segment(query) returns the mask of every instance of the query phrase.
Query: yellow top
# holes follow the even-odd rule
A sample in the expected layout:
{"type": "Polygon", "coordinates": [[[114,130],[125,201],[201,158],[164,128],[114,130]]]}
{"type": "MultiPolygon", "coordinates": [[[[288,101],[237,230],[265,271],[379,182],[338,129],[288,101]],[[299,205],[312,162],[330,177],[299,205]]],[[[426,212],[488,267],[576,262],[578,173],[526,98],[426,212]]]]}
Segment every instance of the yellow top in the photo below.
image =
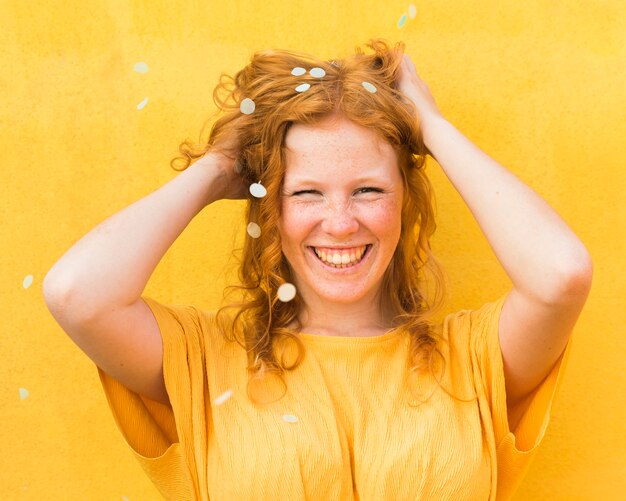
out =
{"type": "MultiPolygon", "coordinates": [[[[549,375],[531,397],[530,403],[513,434],[508,425],[503,369],[498,337],[498,321],[504,298],[474,311],[463,311],[445,317],[443,334],[447,342],[440,348],[446,359],[443,386],[460,400],[439,389],[423,405],[415,405],[407,384],[406,361],[409,337],[401,328],[376,337],[335,337],[301,334],[307,353],[300,367],[284,375],[288,390],[283,398],[271,404],[255,405],[247,398],[246,352],[237,343],[225,341],[214,326],[212,314],[191,306],[165,305],[144,297],[159,325],[164,343],[164,375],[172,408],[137,395],[100,370],[100,376],[116,422],[150,478],[166,498],[178,500],[454,500],[507,500],[519,483],[548,424],[551,405],[570,346],[549,375]]],[[[416,391],[427,391],[428,385],[422,380],[416,391]]]]}

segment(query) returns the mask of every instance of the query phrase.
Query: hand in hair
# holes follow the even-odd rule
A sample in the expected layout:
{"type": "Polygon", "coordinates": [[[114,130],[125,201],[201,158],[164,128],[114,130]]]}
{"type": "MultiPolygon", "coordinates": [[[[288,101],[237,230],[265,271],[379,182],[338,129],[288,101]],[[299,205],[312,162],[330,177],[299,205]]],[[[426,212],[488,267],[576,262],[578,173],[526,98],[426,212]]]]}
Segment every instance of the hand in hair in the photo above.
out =
{"type": "Polygon", "coordinates": [[[404,54],[400,73],[398,77],[398,88],[404,95],[408,97],[415,106],[418,115],[423,128],[431,119],[443,118],[427,85],[418,75],[411,59],[408,55],[404,54]]]}
{"type": "Polygon", "coordinates": [[[237,156],[233,147],[227,144],[221,145],[217,144],[195,163],[205,165],[207,169],[217,169],[220,175],[217,177],[214,196],[211,202],[221,199],[243,199],[248,198],[248,189],[243,178],[236,168],[237,156]]]}

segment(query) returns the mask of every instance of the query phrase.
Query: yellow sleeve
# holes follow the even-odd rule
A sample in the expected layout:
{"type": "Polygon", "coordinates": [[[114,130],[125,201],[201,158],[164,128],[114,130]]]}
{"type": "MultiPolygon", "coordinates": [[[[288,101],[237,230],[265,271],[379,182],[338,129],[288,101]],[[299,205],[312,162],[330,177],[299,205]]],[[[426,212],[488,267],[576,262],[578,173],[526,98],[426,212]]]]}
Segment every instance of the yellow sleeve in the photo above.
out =
{"type": "Polygon", "coordinates": [[[571,340],[550,373],[533,393],[527,398],[527,406],[515,430],[509,428],[503,363],[498,328],[500,315],[506,296],[471,313],[472,342],[479,367],[480,381],[475,382],[481,385],[490,408],[498,463],[497,500],[508,499],[519,485],[536,451],[544,436],[549,423],[552,405],[561,383],[562,377],[570,352],[571,340]]]}
{"type": "Polygon", "coordinates": [[[201,326],[197,309],[191,306],[164,305],[150,298],[141,297],[151,310],[158,324],[163,342],[164,358],[163,362],[166,387],[172,406],[165,405],[131,391],[99,368],[98,372],[110,407],[117,425],[144,470],[166,499],[193,499],[193,486],[197,480],[189,473],[195,469],[193,449],[196,434],[200,433],[200,444],[206,443],[206,426],[203,426],[205,408],[204,403],[209,399],[205,386],[204,346],[201,326]],[[199,410],[203,416],[192,420],[192,415],[199,410]]]}

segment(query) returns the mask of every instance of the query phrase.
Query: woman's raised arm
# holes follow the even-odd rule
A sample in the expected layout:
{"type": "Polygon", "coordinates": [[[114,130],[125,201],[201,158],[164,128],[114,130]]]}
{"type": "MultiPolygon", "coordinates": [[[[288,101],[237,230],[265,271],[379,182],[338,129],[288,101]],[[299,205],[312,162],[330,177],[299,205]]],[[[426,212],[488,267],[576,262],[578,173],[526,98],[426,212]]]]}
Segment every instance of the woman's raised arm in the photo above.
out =
{"type": "Polygon", "coordinates": [[[152,273],[167,250],[190,222],[205,206],[221,198],[243,198],[244,191],[241,179],[233,170],[233,160],[216,152],[210,152],[162,187],[118,212],[99,224],[69,249],[49,271],[44,279],[43,290],[46,303],[54,318],[80,348],[102,369],[136,392],[163,402],[168,401],[163,380],[162,367],[163,348],[158,326],[149,308],[140,297],[152,273]]]}
{"type": "Polygon", "coordinates": [[[417,75],[412,61],[405,55],[398,84],[400,89],[415,105],[420,118],[425,144],[465,202],[481,228],[503,268],[513,283],[513,288],[505,301],[499,324],[499,335],[504,364],[509,414],[546,377],[562,353],[589,292],[592,274],[591,259],[584,245],[553,209],[537,194],[507,170],[473,144],[440,114],[427,86],[417,75]]]}

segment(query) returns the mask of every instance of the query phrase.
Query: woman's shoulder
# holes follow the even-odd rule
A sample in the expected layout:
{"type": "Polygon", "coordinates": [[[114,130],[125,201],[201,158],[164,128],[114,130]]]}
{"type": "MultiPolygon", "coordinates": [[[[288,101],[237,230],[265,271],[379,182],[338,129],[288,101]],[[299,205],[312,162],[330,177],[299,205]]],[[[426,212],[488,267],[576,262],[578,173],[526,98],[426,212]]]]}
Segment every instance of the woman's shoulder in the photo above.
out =
{"type": "Polygon", "coordinates": [[[492,350],[492,345],[498,344],[498,325],[501,311],[506,295],[495,300],[490,301],[476,307],[457,310],[446,315],[441,326],[441,350],[447,360],[456,361],[462,365],[472,364],[471,360],[484,359],[492,350]]]}
{"type": "Polygon", "coordinates": [[[444,335],[449,335],[453,333],[466,332],[468,333],[473,330],[487,327],[488,325],[498,321],[506,295],[500,297],[473,308],[460,309],[447,314],[443,321],[442,327],[444,335]]]}
{"type": "Polygon", "coordinates": [[[233,314],[226,310],[216,310],[201,304],[181,303],[168,303],[146,296],[141,297],[151,310],[160,328],[162,335],[172,336],[197,337],[201,340],[214,337],[218,339],[222,337],[227,337],[232,325],[233,314]]]}

